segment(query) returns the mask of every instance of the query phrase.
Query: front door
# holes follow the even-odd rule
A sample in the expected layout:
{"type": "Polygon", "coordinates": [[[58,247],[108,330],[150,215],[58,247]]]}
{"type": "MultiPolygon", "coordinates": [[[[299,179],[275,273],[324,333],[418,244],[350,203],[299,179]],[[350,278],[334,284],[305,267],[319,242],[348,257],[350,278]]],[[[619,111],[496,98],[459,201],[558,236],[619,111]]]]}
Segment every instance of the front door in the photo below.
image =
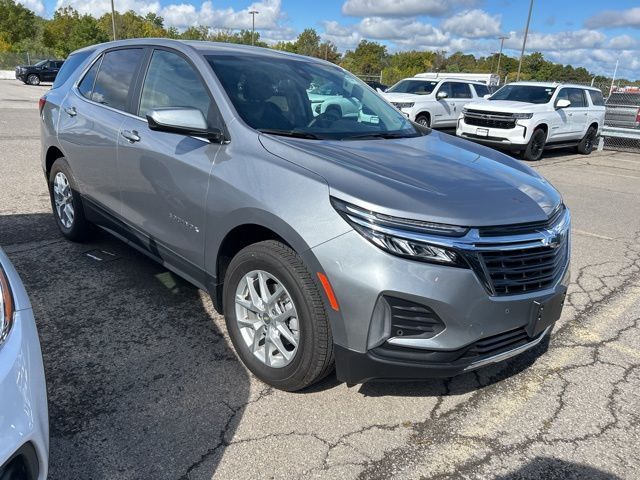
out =
{"type": "Polygon", "coordinates": [[[443,127],[449,125],[457,116],[455,112],[456,108],[455,100],[451,98],[452,94],[451,89],[451,82],[443,82],[438,88],[435,93],[436,99],[436,104],[433,110],[432,126],[439,127],[443,127]],[[438,94],[442,92],[446,93],[446,97],[438,99],[438,94]]]}
{"type": "Polygon", "coordinates": [[[153,109],[167,107],[191,107],[199,109],[212,125],[216,121],[213,100],[195,67],[182,55],[172,50],[156,49],[152,54],[140,95],[136,118],[128,118],[122,126],[119,137],[119,180],[121,191],[123,219],[144,234],[139,237],[155,254],[167,260],[186,274],[193,273],[192,267],[202,267],[204,259],[205,225],[205,207],[211,169],[217,154],[222,146],[203,139],[176,134],[150,130],[145,119],[148,112],[153,109]]]}

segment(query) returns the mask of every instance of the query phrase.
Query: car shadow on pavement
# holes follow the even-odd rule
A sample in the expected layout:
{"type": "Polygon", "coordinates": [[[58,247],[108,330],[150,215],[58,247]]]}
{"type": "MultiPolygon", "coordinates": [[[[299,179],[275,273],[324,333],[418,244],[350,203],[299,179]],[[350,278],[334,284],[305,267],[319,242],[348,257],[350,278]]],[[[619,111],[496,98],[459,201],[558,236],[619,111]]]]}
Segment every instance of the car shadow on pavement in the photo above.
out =
{"type": "Polygon", "coordinates": [[[495,477],[495,480],[538,480],[542,479],[547,480],[623,480],[619,476],[585,465],[554,458],[544,457],[537,457],[529,463],[521,467],[516,471],[503,475],[495,477]]]}
{"type": "Polygon", "coordinates": [[[0,240],[25,284],[33,306],[41,341],[48,387],[50,423],[50,479],[140,479],[212,478],[225,446],[224,438],[231,437],[249,399],[249,377],[229,346],[221,317],[215,313],[208,295],[108,234],[99,234],[88,244],[76,244],[62,239],[50,214],[0,215],[0,240]]]}
{"type": "Polygon", "coordinates": [[[394,396],[409,396],[418,397],[459,395],[473,392],[503,381],[526,370],[534,364],[536,360],[548,350],[551,336],[547,335],[537,346],[513,358],[497,364],[487,366],[455,377],[426,379],[418,381],[386,381],[382,380],[370,382],[359,386],[359,393],[367,397],[394,396]]]}

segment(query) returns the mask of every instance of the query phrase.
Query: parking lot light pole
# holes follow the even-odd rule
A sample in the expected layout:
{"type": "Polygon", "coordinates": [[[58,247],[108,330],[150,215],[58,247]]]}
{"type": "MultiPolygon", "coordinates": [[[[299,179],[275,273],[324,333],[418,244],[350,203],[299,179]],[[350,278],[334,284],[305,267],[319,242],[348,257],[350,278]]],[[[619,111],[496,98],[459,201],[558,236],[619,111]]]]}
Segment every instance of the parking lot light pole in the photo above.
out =
{"type": "Polygon", "coordinates": [[[255,15],[260,13],[258,12],[260,11],[254,10],[248,12],[252,15],[252,28],[251,43],[252,47],[254,45],[255,31],[255,15]]]}
{"type": "Polygon", "coordinates": [[[500,69],[501,59],[503,48],[505,38],[506,39],[510,37],[506,36],[502,35],[504,36],[499,36],[498,39],[500,39],[500,47],[496,72],[496,74],[500,75],[500,69]]]}
{"type": "Polygon", "coordinates": [[[115,42],[116,38],[116,32],[115,19],[115,15],[114,0],[111,0],[111,7],[112,25],[113,39],[115,42]]]}
{"type": "Polygon", "coordinates": [[[521,70],[526,43],[529,29],[530,22],[532,13],[533,3],[534,0],[530,0],[529,10],[524,35],[519,63],[518,68],[516,81],[519,81],[521,70]]]}

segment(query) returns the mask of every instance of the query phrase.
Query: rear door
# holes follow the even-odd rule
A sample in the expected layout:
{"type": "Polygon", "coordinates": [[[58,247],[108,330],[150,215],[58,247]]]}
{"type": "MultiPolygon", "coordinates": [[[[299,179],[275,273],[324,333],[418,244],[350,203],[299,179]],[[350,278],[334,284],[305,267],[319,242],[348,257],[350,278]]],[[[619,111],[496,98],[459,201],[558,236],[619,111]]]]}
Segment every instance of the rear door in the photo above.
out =
{"type": "Polygon", "coordinates": [[[569,123],[569,133],[570,139],[581,139],[586,132],[589,109],[587,100],[585,90],[580,88],[568,88],[568,98],[571,104],[568,108],[570,118],[569,123]]]}
{"type": "Polygon", "coordinates": [[[446,126],[456,126],[458,117],[465,105],[473,101],[473,97],[469,83],[457,82],[451,82],[451,101],[453,104],[453,112],[450,121],[446,126]]]}
{"type": "Polygon", "coordinates": [[[147,243],[162,259],[170,254],[169,262],[186,274],[197,276],[204,259],[205,223],[205,207],[210,171],[221,145],[200,138],[150,130],[145,117],[151,109],[167,107],[190,107],[199,109],[208,120],[210,126],[222,128],[221,121],[216,105],[198,71],[186,57],[173,49],[153,49],[146,72],[139,88],[139,96],[134,117],[127,118],[122,125],[119,137],[119,173],[122,202],[122,215],[125,221],[144,232],[138,240],[147,243]]]}
{"type": "Polygon", "coordinates": [[[80,81],[70,91],[62,103],[58,129],[58,138],[82,193],[86,198],[114,213],[119,213],[120,203],[117,175],[117,147],[120,128],[128,113],[131,87],[136,76],[144,53],[144,48],[127,48],[108,51],[98,58],[82,76],[80,81]]]}

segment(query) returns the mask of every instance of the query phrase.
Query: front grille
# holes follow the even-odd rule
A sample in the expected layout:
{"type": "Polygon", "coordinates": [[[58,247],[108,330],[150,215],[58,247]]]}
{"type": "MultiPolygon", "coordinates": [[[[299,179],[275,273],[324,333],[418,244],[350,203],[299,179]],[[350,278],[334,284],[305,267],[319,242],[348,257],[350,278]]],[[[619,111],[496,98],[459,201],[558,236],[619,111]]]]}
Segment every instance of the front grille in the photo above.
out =
{"type": "Polygon", "coordinates": [[[476,126],[489,128],[506,129],[511,129],[515,128],[516,124],[515,120],[503,119],[494,119],[473,117],[465,115],[464,119],[466,124],[476,126]]]}
{"type": "Polygon", "coordinates": [[[505,225],[497,226],[481,227],[478,229],[480,237],[492,237],[518,235],[529,234],[552,228],[554,224],[558,221],[565,211],[564,205],[562,205],[554,211],[547,220],[539,222],[533,222],[518,224],[505,225]]]}
{"type": "Polygon", "coordinates": [[[544,246],[512,250],[485,251],[480,254],[486,268],[493,291],[497,295],[514,295],[549,288],[557,281],[564,270],[568,259],[568,245],[567,236],[563,235],[559,245],[553,246],[544,246]]]}
{"type": "Polygon", "coordinates": [[[489,128],[506,129],[511,129],[516,127],[516,120],[509,114],[484,111],[469,110],[464,113],[464,120],[467,125],[471,125],[489,128]]]}
{"type": "Polygon", "coordinates": [[[434,336],[444,330],[444,324],[433,310],[427,306],[394,297],[384,296],[391,309],[392,318],[391,320],[392,326],[391,330],[392,336],[403,336],[420,335],[425,338],[429,338],[434,336]]]}
{"type": "Polygon", "coordinates": [[[480,340],[470,346],[466,351],[462,358],[485,357],[490,357],[504,352],[509,351],[524,345],[534,340],[528,336],[525,327],[521,327],[516,329],[489,337],[480,340]]]}

